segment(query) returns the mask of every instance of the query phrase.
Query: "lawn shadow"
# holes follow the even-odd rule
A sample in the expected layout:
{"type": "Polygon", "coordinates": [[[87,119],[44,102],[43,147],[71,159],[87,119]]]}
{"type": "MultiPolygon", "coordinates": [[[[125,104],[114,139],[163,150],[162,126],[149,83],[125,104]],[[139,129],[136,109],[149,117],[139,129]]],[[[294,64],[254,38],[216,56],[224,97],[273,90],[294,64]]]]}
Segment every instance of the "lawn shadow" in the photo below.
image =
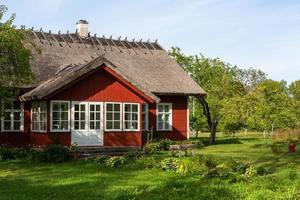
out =
{"type": "Polygon", "coordinates": [[[216,145],[231,144],[242,144],[242,143],[239,138],[231,138],[227,137],[229,138],[224,138],[217,140],[216,140],[214,144],[210,144],[209,141],[210,140],[203,140],[203,142],[206,146],[211,145],[216,145]]]}
{"type": "Polygon", "coordinates": [[[225,187],[217,184],[212,184],[208,181],[202,181],[199,179],[186,179],[186,177],[181,177],[183,178],[171,179],[165,182],[161,186],[155,187],[151,187],[144,185],[139,187],[122,189],[118,194],[114,195],[110,195],[107,199],[117,199],[115,200],[134,199],[141,200],[148,199],[162,200],[169,199],[175,200],[190,199],[194,200],[203,199],[209,200],[222,199],[236,199],[237,195],[225,187]]]}

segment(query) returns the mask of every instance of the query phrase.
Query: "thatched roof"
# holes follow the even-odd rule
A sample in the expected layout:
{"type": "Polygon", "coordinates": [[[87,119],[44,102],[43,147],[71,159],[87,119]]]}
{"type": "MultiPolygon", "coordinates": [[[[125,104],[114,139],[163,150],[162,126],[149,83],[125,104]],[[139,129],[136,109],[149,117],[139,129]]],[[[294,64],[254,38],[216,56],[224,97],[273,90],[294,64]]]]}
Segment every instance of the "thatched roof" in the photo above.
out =
{"type": "Polygon", "coordinates": [[[110,38],[100,37],[92,37],[82,38],[76,34],[55,34],[31,31],[30,36],[31,39],[41,51],[41,54],[37,51],[33,56],[31,65],[34,73],[37,79],[36,88],[21,96],[21,101],[36,99],[40,99],[52,93],[54,89],[58,89],[63,87],[75,78],[78,78],[91,70],[103,64],[107,65],[147,95],[158,101],[156,95],[160,94],[169,95],[205,95],[205,91],[190,78],[183,70],[168,54],[157,42],[127,41],[127,39],[121,40],[115,40],[110,38]]]}

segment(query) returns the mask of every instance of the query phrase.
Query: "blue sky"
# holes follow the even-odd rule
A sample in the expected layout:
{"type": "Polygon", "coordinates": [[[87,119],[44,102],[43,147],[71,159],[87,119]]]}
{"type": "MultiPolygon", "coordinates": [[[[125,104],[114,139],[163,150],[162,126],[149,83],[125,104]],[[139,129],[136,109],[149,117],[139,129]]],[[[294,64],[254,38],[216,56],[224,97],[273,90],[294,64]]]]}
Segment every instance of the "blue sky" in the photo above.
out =
{"type": "Polygon", "coordinates": [[[201,53],[208,57],[217,57],[243,68],[253,67],[261,69],[267,73],[271,79],[292,81],[300,79],[300,0],[294,0],[175,0],[153,0],[149,1],[141,0],[0,0],[0,4],[8,5],[9,13],[17,13],[16,25],[25,25],[29,27],[43,28],[43,30],[62,31],[75,31],[75,24],[80,19],[88,20],[91,33],[119,36],[131,38],[156,39],[167,49],[173,46],[179,46],[185,54],[196,54],[201,53]]]}

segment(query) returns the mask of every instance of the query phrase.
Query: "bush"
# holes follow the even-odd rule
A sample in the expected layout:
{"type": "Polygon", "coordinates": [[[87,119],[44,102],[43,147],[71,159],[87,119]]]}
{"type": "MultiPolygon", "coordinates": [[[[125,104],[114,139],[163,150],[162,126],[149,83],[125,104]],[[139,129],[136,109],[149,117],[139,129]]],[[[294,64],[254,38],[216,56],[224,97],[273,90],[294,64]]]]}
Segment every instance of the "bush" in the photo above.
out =
{"type": "Polygon", "coordinates": [[[125,156],[126,158],[130,160],[134,160],[138,159],[142,157],[142,153],[139,151],[130,151],[126,153],[125,156]]]}
{"type": "Polygon", "coordinates": [[[54,144],[56,145],[50,145],[45,148],[41,153],[40,151],[39,157],[38,155],[40,161],[45,162],[53,162],[58,163],[63,162],[67,160],[68,160],[68,158],[69,150],[63,146],[58,144],[54,144]]]}
{"type": "Polygon", "coordinates": [[[18,151],[17,157],[20,159],[30,160],[34,160],[38,159],[39,153],[38,151],[29,146],[24,148],[23,148],[18,151]]]}
{"type": "Polygon", "coordinates": [[[232,171],[232,169],[224,163],[220,164],[216,166],[216,171],[217,169],[220,178],[225,178],[229,177],[229,175],[232,171]]]}
{"type": "Polygon", "coordinates": [[[208,169],[207,168],[203,163],[198,163],[194,161],[190,160],[183,160],[179,165],[177,169],[177,172],[182,174],[186,174],[196,176],[201,176],[205,174],[208,169]]]}
{"type": "Polygon", "coordinates": [[[204,156],[202,155],[198,157],[198,162],[200,163],[204,163],[207,167],[211,169],[211,168],[215,168],[217,165],[217,161],[211,156],[204,156]]]}
{"type": "Polygon", "coordinates": [[[162,160],[160,164],[161,168],[166,171],[169,171],[176,172],[179,167],[179,161],[177,159],[171,158],[167,158],[163,160],[162,160]]]}
{"type": "Polygon", "coordinates": [[[159,143],[148,143],[150,144],[146,144],[144,147],[144,149],[143,149],[145,154],[148,155],[152,155],[158,153],[160,151],[160,147],[159,143]]]}
{"type": "Polygon", "coordinates": [[[261,176],[263,176],[267,174],[268,173],[266,169],[263,167],[261,166],[257,168],[257,174],[261,176]]]}
{"type": "Polygon", "coordinates": [[[242,174],[246,173],[247,168],[249,167],[249,164],[245,163],[239,163],[239,165],[238,163],[234,169],[235,172],[242,174]]]}
{"type": "Polygon", "coordinates": [[[169,139],[163,139],[159,141],[159,149],[163,151],[168,151],[170,148],[171,143],[172,145],[172,141],[169,139]]]}
{"type": "Polygon", "coordinates": [[[246,170],[245,175],[249,177],[253,177],[253,176],[257,175],[257,171],[253,165],[250,165],[246,170]]]}
{"type": "Polygon", "coordinates": [[[119,167],[126,163],[127,159],[123,156],[115,156],[108,158],[105,163],[107,165],[105,166],[114,167],[119,167]]]}
{"type": "Polygon", "coordinates": [[[135,161],[134,166],[135,168],[140,169],[151,169],[157,166],[157,160],[154,159],[154,157],[150,157],[149,156],[145,157],[141,157],[135,161]]]}
{"type": "Polygon", "coordinates": [[[105,164],[107,159],[110,158],[108,156],[104,155],[96,155],[88,159],[88,161],[93,163],[100,164],[105,164]]]}
{"type": "Polygon", "coordinates": [[[211,168],[213,169],[208,169],[206,173],[205,172],[205,177],[208,178],[215,178],[219,177],[219,173],[217,169],[215,168],[211,168]]]}
{"type": "Polygon", "coordinates": [[[4,160],[2,161],[8,160],[12,160],[17,158],[18,150],[16,148],[6,147],[1,147],[0,150],[0,160],[4,160]]]}

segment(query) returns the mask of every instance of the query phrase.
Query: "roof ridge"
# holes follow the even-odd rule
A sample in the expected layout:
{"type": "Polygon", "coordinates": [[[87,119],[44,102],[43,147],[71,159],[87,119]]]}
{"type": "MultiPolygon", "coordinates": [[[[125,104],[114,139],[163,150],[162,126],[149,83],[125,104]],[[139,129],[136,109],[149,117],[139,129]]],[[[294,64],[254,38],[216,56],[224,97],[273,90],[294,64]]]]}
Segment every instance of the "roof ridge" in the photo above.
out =
{"type": "Polygon", "coordinates": [[[124,49],[127,49],[128,53],[132,53],[128,50],[132,49],[135,54],[137,54],[137,49],[141,50],[145,52],[145,54],[149,53],[152,54],[154,50],[160,50],[165,51],[165,49],[158,43],[157,39],[151,42],[149,38],[147,41],[132,39],[130,42],[126,37],[122,38],[120,35],[118,38],[113,38],[113,36],[107,37],[104,35],[101,37],[97,37],[97,34],[92,35],[89,33],[87,37],[82,37],[76,32],[71,34],[68,30],[66,33],[62,33],[59,30],[58,33],[52,33],[50,29],[48,32],[44,32],[42,28],[40,30],[36,30],[32,27],[31,29],[26,29],[23,25],[20,29],[27,31],[30,37],[38,40],[41,44],[45,44],[54,45],[55,43],[62,47],[66,43],[69,48],[73,48],[71,44],[83,45],[87,48],[90,47],[94,47],[98,49],[98,50],[111,51],[115,50],[111,47],[115,47],[117,51],[123,52],[124,49]]]}

